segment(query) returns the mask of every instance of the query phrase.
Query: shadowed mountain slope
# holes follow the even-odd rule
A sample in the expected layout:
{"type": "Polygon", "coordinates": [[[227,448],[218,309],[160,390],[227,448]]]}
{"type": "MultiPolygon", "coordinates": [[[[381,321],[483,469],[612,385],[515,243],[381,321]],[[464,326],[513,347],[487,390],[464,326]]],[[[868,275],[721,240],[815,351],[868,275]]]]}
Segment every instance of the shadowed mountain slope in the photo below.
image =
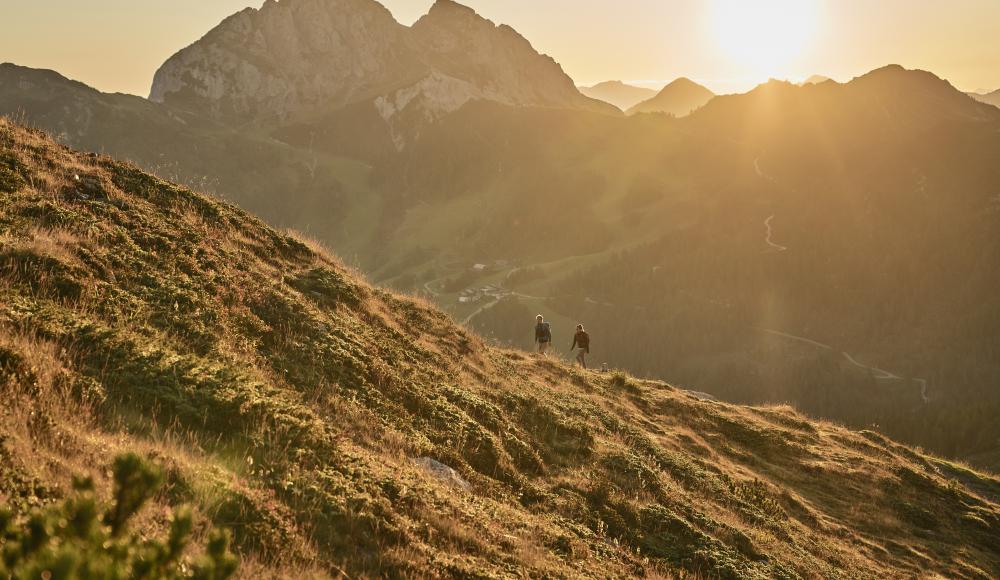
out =
{"type": "MultiPolygon", "coordinates": [[[[166,466],[168,485],[156,502],[195,504],[197,519],[232,527],[246,575],[506,575],[611,576],[694,573],[722,577],[888,577],[932,572],[951,577],[990,577],[1000,568],[1000,481],[897,444],[879,435],[806,420],[786,408],[751,408],[701,401],[666,384],[572,370],[559,363],[490,347],[428,305],[372,287],[327,255],[270,228],[246,213],[102,156],[75,153],[38,134],[0,120],[0,374],[5,403],[0,419],[0,500],[16,509],[57,498],[67,489],[69,472],[90,473],[107,490],[106,465],[118,450],[135,449],[166,466]]],[[[152,516],[140,524],[153,531],[165,523],[152,516]]]]}

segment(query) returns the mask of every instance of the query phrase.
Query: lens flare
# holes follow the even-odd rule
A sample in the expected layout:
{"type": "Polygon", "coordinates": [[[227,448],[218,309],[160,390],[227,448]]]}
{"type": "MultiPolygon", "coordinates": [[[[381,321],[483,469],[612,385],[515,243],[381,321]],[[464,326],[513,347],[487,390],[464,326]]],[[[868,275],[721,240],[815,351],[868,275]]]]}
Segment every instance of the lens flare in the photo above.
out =
{"type": "Polygon", "coordinates": [[[817,31],[820,11],[820,0],[712,0],[711,22],[718,46],[724,55],[751,75],[766,77],[779,77],[787,75],[787,67],[809,46],[817,31]]]}

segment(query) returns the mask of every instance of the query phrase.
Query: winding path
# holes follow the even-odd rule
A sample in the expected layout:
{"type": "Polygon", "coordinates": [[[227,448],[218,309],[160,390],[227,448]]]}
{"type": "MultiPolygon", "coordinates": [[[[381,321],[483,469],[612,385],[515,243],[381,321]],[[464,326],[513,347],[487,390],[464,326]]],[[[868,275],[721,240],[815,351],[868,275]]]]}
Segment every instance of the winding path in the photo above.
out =
{"type": "Polygon", "coordinates": [[[764,223],[766,230],[766,235],[765,240],[770,249],[776,252],[784,252],[789,249],[785,246],[778,244],[773,241],[773,229],[772,222],[776,216],[773,214],[765,220],[764,223]]]}
{"type": "Polygon", "coordinates": [[[434,290],[431,286],[434,282],[441,281],[439,279],[426,282],[423,286],[424,288],[431,296],[436,297],[440,296],[439,292],[434,290]]]}
{"type": "Polygon", "coordinates": [[[754,161],[754,168],[757,176],[762,178],[768,181],[775,182],[775,179],[763,171],[760,165],[760,162],[763,156],[763,152],[761,155],[757,157],[754,161]]]}
{"type": "Polygon", "coordinates": [[[463,320],[462,324],[467,326],[475,317],[484,312],[491,309],[499,303],[502,299],[510,296],[532,300],[548,300],[548,298],[528,295],[516,292],[508,292],[501,295],[493,297],[493,300],[479,308],[463,320]]]}
{"type": "MultiPolygon", "coordinates": [[[[902,381],[906,379],[896,374],[876,367],[869,366],[857,361],[849,352],[841,352],[842,356],[851,364],[861,369],[871,372],[876,380],[889,381],[902,381]]],[[[777,217],[773,214],[763,222],[766,230],[765,239],[770,251],[779,252],[788,251],[787,247],[777,244],[773,239],[773,220],[777,217]]],[[[762,329],[767,333],[809,344],[826,350],[835,351],[833,347],[807,338],[769,329],[762,329]]],[[[766,150],[754,160],[754,169],[757,176],[772,183],[776,183],[775,179],[764,171],[760,164],[762,157],[766,154],[766,150]]],[[[921,397],[924,404],[930,403],[928,392],[928,381],[924,379],[914,378],[913,381],[920,383],[921,387],[921,397]]]]}
{"type": "MultiPolygon", "coordinates": [[[[769,251],[778,252],[778,253],[787,251],[788,247],[775,243],[773,237],[774,232],[773,227],[773,221],[777,215],[772,214],[763,222],[766,230],[765,241],[769,248],[769,251]]],[[[754,160],[754,170],[757,176],[769,182],[776,183],[776,180],[762,169],[760,163],[765,153],[763,153],[754,160]]]]}
{"type": "Polygon", "coordinates": [[[500,302],[501,298],[495,298],[490,302],[482,306],[465,318],[462,322],[462,326],[468,326],[475,317],[481,314],[486,311],[491,309],[495,306],[500,302]]]}
{"type": "MultiPolygon", "coordinates": [[[[902,381],[906,379],[894,373],[879,368],[866,365],[858,361],[848,352],[845,351],[840,353],[849,363],[863,370],[871,372],[876,380],[889,381],[902,381]]],[[[771,329],[762,329],[765,333],[801,342],[826,350],[835,351],[833,347],[810,339],[771,329]]],[[[913,381],[920,383],[921,387],[920,395],[924,404],[928,404],[930,400],[928,393],[928,382],[926,379],[914,378],[913,381]]]]}

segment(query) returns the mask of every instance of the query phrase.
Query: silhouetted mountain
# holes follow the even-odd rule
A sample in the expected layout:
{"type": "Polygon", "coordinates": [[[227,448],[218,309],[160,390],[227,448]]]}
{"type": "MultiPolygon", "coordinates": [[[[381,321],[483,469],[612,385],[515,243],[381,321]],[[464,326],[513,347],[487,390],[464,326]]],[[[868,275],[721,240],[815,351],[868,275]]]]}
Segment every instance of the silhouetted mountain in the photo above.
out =
{"type": "Polygon", "coordinates": [[[638,104],[628,110],[627,114],[632,115],[640,113],[664,113],[679,117],[687,115],[710,101],[715,96],[712,91],[686,78],[679,78],[666,86],[654,97],[638,104]]]}
{"type": "Polygon", "coordinates": [[[821,75],[812,75],[805,80],[801,83],[799,83],[803,85],[820,84],[833,80],[828,77],[821,75]]]}
{"type": "Polygon", "coordinates": [[[657,91],[650,89],[626,84],[620,81],[606,81],[590,87],[579,87],[580,92],[589,97],[601,100],[614,105],[624,111],[629,109],[641,102],[656,96],[657,91]]]}
{"type": "MultiPolygon", "coordinates": [[[[758,138],[795,147],[790,137],[812,138],[818,130],[828,132],[829,136],[840,136],[846,141],[862,141],[866,149],[889,144],[904,134],[911,135],[929,130],[948,122],[988,123],[997,119],[997,112],[970,99],[947,82],[928,72],[906,70],[896,64],[878,69],[844,84],[828,83],[798,87],[790,83],[773,80],[744,95],[719,96],[692,117],[692,122],[722,133],[739,134],[741,139],[758,138]],[[888,132],[880,133],[871,127],[888,128],[888,132]],[[864,141],[864,136],[871,136],[875,141],[864,141]]],[[[886,148],[884,154],[891,155],[899,153],[895,148],[886,148]]]]}

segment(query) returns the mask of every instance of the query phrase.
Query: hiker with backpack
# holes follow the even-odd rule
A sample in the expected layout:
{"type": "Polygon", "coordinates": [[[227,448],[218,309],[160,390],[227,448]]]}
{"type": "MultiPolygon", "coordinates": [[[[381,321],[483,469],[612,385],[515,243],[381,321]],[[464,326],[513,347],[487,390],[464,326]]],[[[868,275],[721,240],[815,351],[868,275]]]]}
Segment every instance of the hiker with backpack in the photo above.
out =
{"type": "Polygon", "coordinates": [[[545,355],[552,341],[551,325],[545,321],[543,316],[540,314],[536,317],[535,336],[535,342],[537,345],[539,355],[545,355]]]}
{"type": "Polygon", "coordinates": [[[578,349],[576,359],[582,369],[587,369],[586,357],[590,351],[590,339],[589,335],[585,330],[583,325],[579,324],[576,328],[576,332],[573,339],[573,343],[570,350],[578,349]]]}

